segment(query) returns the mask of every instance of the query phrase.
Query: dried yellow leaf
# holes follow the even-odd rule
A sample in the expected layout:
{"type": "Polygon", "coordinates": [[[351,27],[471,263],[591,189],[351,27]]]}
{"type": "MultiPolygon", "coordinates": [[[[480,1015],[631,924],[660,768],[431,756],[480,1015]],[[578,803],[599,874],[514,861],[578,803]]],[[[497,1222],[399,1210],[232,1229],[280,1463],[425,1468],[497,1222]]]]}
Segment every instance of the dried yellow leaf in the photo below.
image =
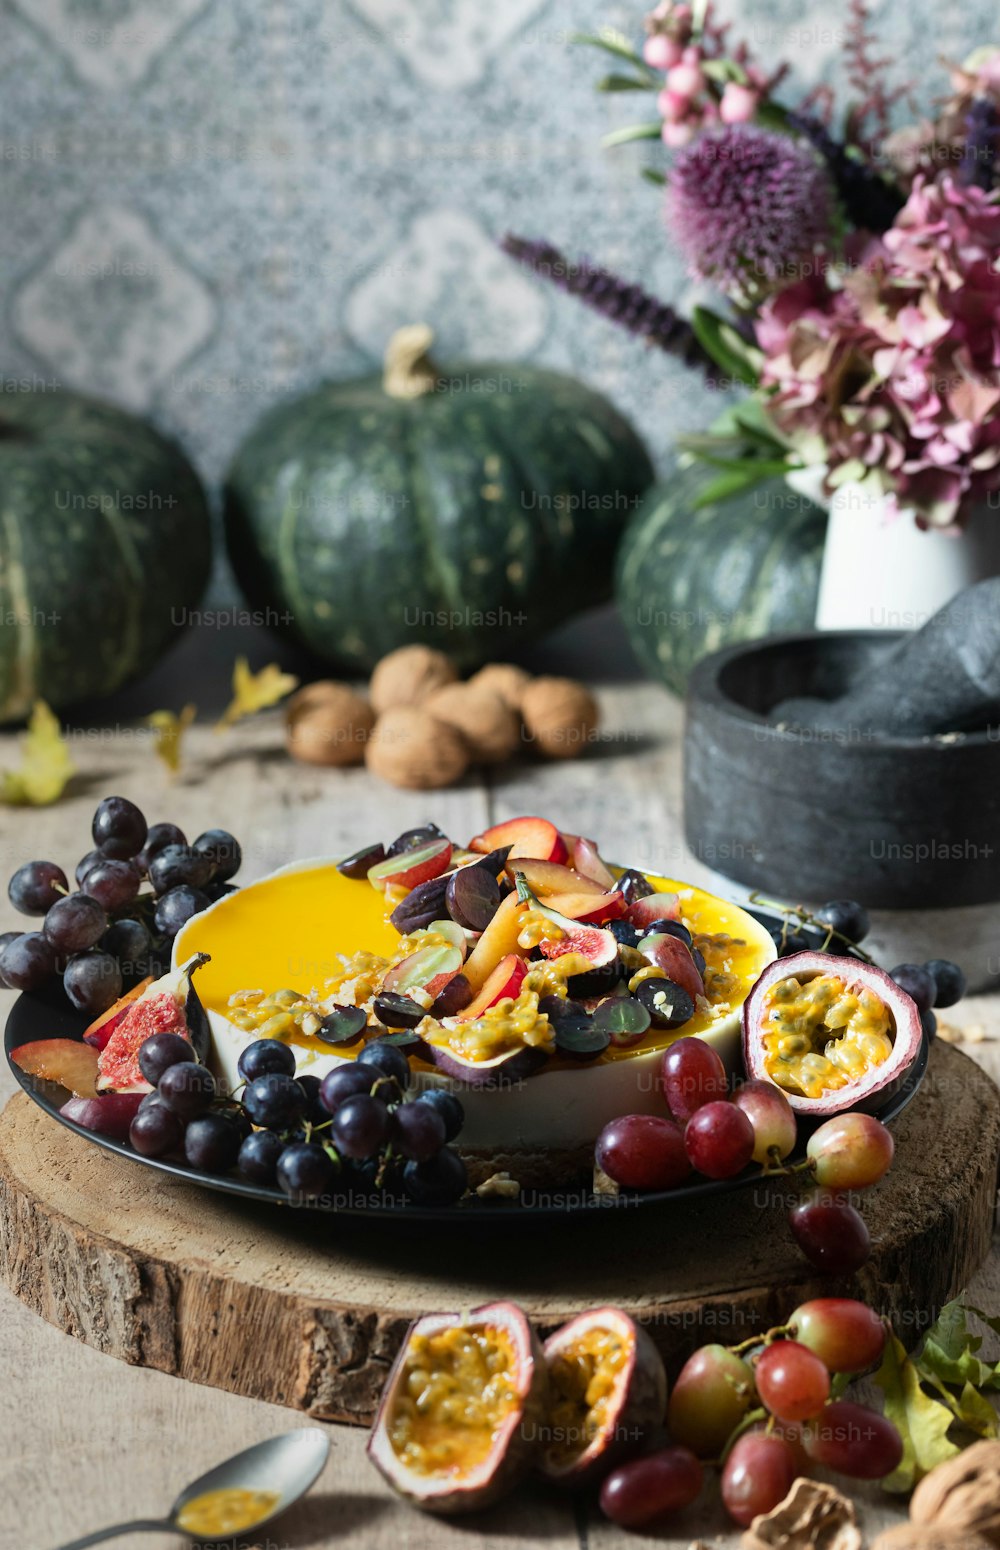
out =
{"type": "Polygon", "coordinates": [[[217,725],[215,730],[221,730],[250,715],[273,706],[288,696],[298,685],[299,681],[296,676],[283,672],[277,664],[268,664],[256,673],[251,672],[246,657],[239,657],[235,662],[232,681],[233,698],[217,725]]]}
{"type": "Polygon", "coordinates": [[[169,710],[156,710],[146,717],[146,724],[154,731],[154,750],[172,776],[180,771],[183,735],[196,718],[196,708],[192,703],[184,706],[179,714],[169,710]]]}
{"type": "Polygon", "coordinates": [[[59,799],[75,770],[58,719],[44,701],[38,700],[34,705],[22,745],[20,769],[0,775],[0,802],[16,806],[43,806],[52,804],[59,799]]]}

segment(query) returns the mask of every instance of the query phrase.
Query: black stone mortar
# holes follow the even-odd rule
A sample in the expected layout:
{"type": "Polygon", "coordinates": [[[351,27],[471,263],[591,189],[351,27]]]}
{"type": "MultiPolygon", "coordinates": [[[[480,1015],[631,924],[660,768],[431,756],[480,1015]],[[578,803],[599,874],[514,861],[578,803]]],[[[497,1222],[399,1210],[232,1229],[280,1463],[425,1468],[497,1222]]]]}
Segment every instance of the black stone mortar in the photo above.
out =
{"type": "MultiPolygon", "coordinates": [[[[684,769],[685,833],[692,853],[729,878],[788,902],[853,897],[874,910],[936,911],[994,904],[1000,899],[1000,729],[921,737],[875,737],[867,727],[797,729],[768,723],[768,715],[782,701],[804,697],[837,698],[901,638],[890,631],[818,633],[771,637],[721,650],[699,663],[689,683],[684,769]]],[[[975,976],[995,980],[1000,964],[975,976]]]]}

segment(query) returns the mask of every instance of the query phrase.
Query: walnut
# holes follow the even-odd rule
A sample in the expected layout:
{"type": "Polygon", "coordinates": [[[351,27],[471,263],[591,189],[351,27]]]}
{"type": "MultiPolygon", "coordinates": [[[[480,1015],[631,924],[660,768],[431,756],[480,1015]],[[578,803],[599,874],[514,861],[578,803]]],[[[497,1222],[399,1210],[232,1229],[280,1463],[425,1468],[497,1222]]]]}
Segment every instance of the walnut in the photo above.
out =
{"type": "Polygon", "coordinates": [[[980,1535],[963,1530],[946,1530],[937,1525],[920,1525],[909,1522],[904,1522],[878,1535],[869,1550],[991,1550],[991,1541],[980,1535]]]}
{"type": "Polygon", "coordinates": [[[464,738],[454,727],[416,706],[396,706],[380,716],[368,741],[365,753],[366,764],[373,773],[395,785],[412,789],[431,789],[451,785],[463,776],[469,764],[469,753],[464,738]]]}
{"type": "Polygon", "coordinates": [[[575,757],[581,753],[591,738],[599,723],[599,711],[593,696],[580,684],[572,680],[552,677],[534,679],[526,688],[522,696],[521,711],[529,737],[545,757],[560,759],[575,757]]]}
{"type": "Polygon", "coordinates": [[[303,762],[329,766],[347,766],[362,763],[366,743],[375,719],[370,704],[347,685],[330,681],[320,681],[301,688],[287,703],[285,710],[287,747],[292,757],[303,762]]]}
{"type": "Polygon", "coordinates": [[[466,740],[473,762],[486,764],[503,762],[515,753],[521,741],[521,718],[494,692],[471,683],[453,683],[436,690],[426,701],[426,710],[458,729],[466,740]]]}
{"type": "Polygon", "coordinates": [[[479,688],[487,689],[497,694],[515,711],[519,713],[524,692],[531,681],[531,676],[526,670],[512,664],[502,663],[489,663],[470,678],[469,683],[479,688]]]}
{"type": "Polygon", "coordinates": [[[917,1486],[910,1503],[910,1517],[913,1524],[969,1537],[969,1550],[975,1550],[971,1540],[978,1535],[1000,1548],[1000,1440],[979,1441],[935,1468],[917,1486]]]}
{"type": "Polygon", "coordinates": [[[438,688],[457,679],[457,672],[453,663],[444,653],[423,645],[413,645],[400,648],[386,655],[375,667],[370,684],[371,700],[377,715],[395,706],[417,706],[425,700],[438,688]]]}
{"type": "Polygon", "coordinates": [[[805,1478],[798,1478],[787,1495],[770,1513],[756,1517],[741,1539],[743,1550],[861,1550],[862,1542],[853,1502],[832,1486],[805,1478]]]}

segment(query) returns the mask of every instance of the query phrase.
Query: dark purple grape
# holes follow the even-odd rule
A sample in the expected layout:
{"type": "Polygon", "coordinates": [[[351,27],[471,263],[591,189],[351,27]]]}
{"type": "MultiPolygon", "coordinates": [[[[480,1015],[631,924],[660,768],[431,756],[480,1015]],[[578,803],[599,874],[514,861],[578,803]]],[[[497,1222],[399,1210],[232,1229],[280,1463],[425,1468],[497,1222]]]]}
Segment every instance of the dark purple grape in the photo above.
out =
{"type": "Polygon", "coordinates": [[[16,931],[11,931],[0,934],[0,988],[11,988],[4,976],[2,966],[3,953],[8,945],[19,937],[25,933],[16,931]]]}
{"type": "Polygon", "coordinates": [[[920,1013],[921,1026],[923,1033],[929,1042],[936,1038],[938,1025],[936,1015],[933,1010],[927,1010],[920,1013]]]}
{"type": "Polygon", "coordinates": [[[23,914],[43,916],[53,904],[68,892],[68,882],[64,871],[55,863],[43,860],[26,862],[15,871],[8,884],[8,895],[15,909],[23,914]]]}
{"type": "Polygon", "coordinates": [[[190,1120],[205,1112],[217,1095],[215,1079],[206,1067],[192,1060],[170,1064],[164,1072],[158,1084],[157,1091],[164,1104],[183,1119],[190,1120]]]}
{"type": "Polygon", "coordinates": [[[431,1207],[444,1206],[457,1202],[467,1189],[467,1173],[464,1163],[458,1154],[446,1145],[435,1156],[424,1162],[411,1161],[407,1163],[403,1175],[403,1186],[414,1204],[431,1207]]]}
{"type": "Polygon", "coordinates": [[[445,1144],[447,1138],[444,1117],[437,1109],[428,1104],[415,1102],[400,1105],[391,1115],[390,1137],[392,1146],[405,1158],[423,1162],[436,1155],[445,1144]]]}
{"type": "Polygon", "coordinates": [[[192,917],[209,907],[210,901],[204,892],[198,888],[185,885],[180,885],[169,890],[158,899],[154,914],[154,923],[157,931],[170,938],[174,937],[192,917]]]}
{"type": "Polygon", "coordinates": [[[192,1049],[191,1043],[179,1034],[164,1032],[150,1036],[141,1046],[138,1055],[139,1068],[145,1079],[156,1087],[166,1070],[174,1064],[191,1061],[192,1049]]]}
{"type": "Polygon", "coordinates": [[[298,1082],[291,1076],[283,1072],[270,1072],[249,1082],[244,1092],[242,1101],[250,1118],[255,1125],[274,1130],[288,1130],[304,1117],[307,1106],[306,1094],[298,1082]]]}
{"type": "Polygon", "coordinates": [[[772,928],[770,933],[778,951],[778,957],[784,957],[808,950],[814,945],[806,932],[782,924],[772,928]]]}
{"type": "Polygon", "coordinates": [[[311,1073],[300,1074],[296,1079],[306,1095],[307,1105],[304,1118],[308,1122],[314,1125],[325,1123],[329,1117],[323,1108],[320,1097],[321,1089],[321,1081],[319,1077],[311,1073]]]}
{"type": "Polygon", "coordinates": [[[44,934],[58,955],[82,952],[96,945],[107,928],[108,922],[106,911],[96,900],[85,894],[77,893],[60,899],[48,910],[43,928],[44,934]]]}
{"type": "Polygon", "coordinates": [[[949,960],[931,960],[924,966],[933,979],[936,987],[936,993],[933,1005],[939,1009],[948,1008],[960,1001],[966,992],[967,985],[966,976],[959,965],[949,960]]]}
{"type": "Polygon", "coordinates": [[[656,891],[643,874],[633,869],[627,869],[621,873],[616,882],[616,886],[622,893],[627,905],[631,905],[642,898],[650,896],[656,891]]]}
{"type": "Polygon", "coordinates": [[[157,1091],[154,1090],[145,1094],[140,1101],[138,1113],[152,1107],[167,1108],[157,1091]]]}
{"type": "Polygon", "coordinates": [[[412,1028],[422,1021],[426,1013],[424,1008],[417,1002],[405,995],[383,990],[377,993],[373,1001],[373,1009],[377,1018],[388,1028],[412,1028]]]}
{"type": "Polygon", "coordinates": [[[671,935],[682,941],[687,947],[692,948],[693,944],[692,932],[679,920],[664,918],[660,918],[644,928],[643,935],[648,935],[654,933],[661,933],[671,935]]]}
{"type": "Polygon", "coordinates": [[[210,880],[214,882],[226,882],[234,876],[242,864],[242,849],[233,835],[222,829],[210,829],[202,833],[195,839],[191,848],[198,854],[206,858],[211,866],[210,880]]]}
{"type": "Polygon", "coordinates": [[[26,991],[38,989],[56,973],[56,954],[48,939],[40,932],[15,934],[13,940],[7,942],[0,960],[0,973],[8,988],[26,991]]]}
{"type": "Polygon", "coordinates": [[[118,796],[104,798],[95,813],[92,825],[92,836],[96,846],[104,848],[106,855],[111,853],[107,848],[109,841],[116,847],[126,847],[125,856],[136,856],[142,848],[147,838],[147,822],[140,809],[129,800],[118,796]]]}
{"type": "Polygon", "coordinates": [[[458,1136],[464,1123],[464,1109],[459,1099],[449,1091],[439,1088],[430,1088],[420,1094],[415,1102],[429,1106],[441,1115],[445,1128],[445,1141],[450,1142],[458,1136]]]}
{"type": "Polygon", "coordinates": [[[346,1005],[334,1005],[314,1035],[325,1042],[335,1046],[355,1043],[367,1025],[367,1015],[363,1008],[346,1005]]]}
{"type": "Polygon", "coordinates": [[[466,1008],[474,998],[475,992],[465,975],[459,972],[446,983],[431,1006],[428,1015],[436,1019],[454,1016],[466,1008]]]}
{"type": "Polygon", "coordinates": [[[870,919],[867,911],[862,904],[854,900],[839,899],[827,902],[815,911],[815,919],[852,943],[860,943],[870,930],[870,919]]]}
{"type": "Polygon", "coordinates": [[[891,977],[902,990],[911,997],[920,1012],[929,1011],[935,1003],[937,988],[935,977],[927,966],[913,963],[905,963],[896,966],[890,973],[891,977]]]}
{"type": "Polygon", "coordinates": [[[327,1114],[333,1114],[339,1106],[349,1098],[362,1094],[368,1094],[379,1073],[352,1061],[336,1067],[325,1075],[321,1083],[320,1100],[327,1114]]]}
{"type": "Polygon", "coordinates": [[[298,1203],[313,1202],[330,1193],[336,1181],[337,1168],[322,1146],[307,1142],[299,1142],[285,1148],[277,1164],[276,1173],[277,1183],[290,1200],[298,1203]]]}
{"type": "Polygon", "coordinates": [[[144,977],[148,970],[148,957],[150,949],[150,939],[148,931],[141,921],[128,918],[111,923],[100,939],[99,946],[118,960],[125,979],[144,977]]]}
{"type": "Polygon", "coordinates": [[[95,899],[109,912],[113,912],[131,903],[138,893],[140,880],[137,869],[130,861],[102,860],[94,864],[87,872],[81,889],[86,895],[95,899]]]}
{"type": "Polygon", "coordinates": [[[789,1212],[789,1221],[794,1238],[807,1259],[820,1272],[840,1276],[852,1274],[866,1262],[870,1253],[870,1238],[867,1226],[862,1216],[849,1202],[832,1193],[820,1190],[806,1197],[789,1212]]]}
{"type": "Polygon", "coordinates": [[[244,1081],[251,1082],[267,1074],[278,1073],[294,1077],[296,1061],[295,1053],[289,1045],[277,1040],[266,1038],[256,1040],[245,1047],[238,1060],[238,1073],[244,1081]]]}
{"type": "Polygon", "coordinates": [[[163,1156],[179,1148],[184,1138],[184,1124],[182,1118],[166,1106],[162,1101],[148,1104],[144,1101],[130,1125],[129,1137],[132,1147],[143,1156],[156,1157],[163,1156]]]}
{"type": "Polygon", "coordinates": [[[378,1076],[391,1078],[395,1080],[401,1090],[405,1090],[409,1085],[411,1073],[408,1059],[401,1049],[383,1040],[375,1040],[365,1046],[358,1055],[357,1060],[358,1065],[373,1069],[378,1076]]]}
{"type": "Polygon", "coordinates": [[[78,887],[82,889],[84,880],[90,869],[97,864],[109,859],[101,849],[92,849],[85,854],[76,865],[75,872],[75,879],[78,887]]]}
{"type": "Polygon", "coordinates": [[[147,874],[152,858],[168,845],[187,846],[186,836],[179,827],[171,823],[156,823],[149,828],[146,841],[136,859],[141,871],[147,874]]]}
{"type": "Polygon", "coordinates": [[[636,998],[647,1010],[654,1027],[669,1029],[683,1026],[694,1016],[695,1008],[693,999],[685,989],[666,978],[655,977],[641,982],[636,991],[636,998]]]}
{"type": "Polygon", "coordinates": [[[387,1139],[389,1131],[389,1113],[384,1103],[372,1095],[359,1094],[340,1103],[333,1115],[331,1126],[331,1138],[338,1152],[351,1159],[364,1160],[375,1155],[387,1139]]]}
{"type": "Polygon", "coordinates": [[[277,1163],[285,1148],[285,1144],[278,1135],[271,1131],[262,1130],[253,1132],[242,1141],[238,1157],[238,1168],[241,1175],[249,1181],[258,1185],[271,1186],[275,1185],[277,1163]]]}
{"type": "Polygon", "coordinates": [[[446,912],[445,902],[448,878],[443,875],[419,884],[407,894],[391,913],[390,922],[399,933],[404,935],[427,927],[437,920],[442,918],[446,912]]]}
{"type": "Polygon", "coordinates": [[[641,937],[635,926],[623,919],[611,921],[607,928],[621,945],[635,947],[641,937]]]}
{"type": "Polygon", "coordinates": [[[212,866],[209,857],[196,851],[190,846],[169,844],[155,854],[149,865],[149,880],[156,894],[163,895],[175,887],[186,885],[196,889],[203,889],[212,879],[212,866]]]}
{"type": "Polygon", "coordinates": [[[238,885],[227,883],[220,883],[212,882],[207,885],[204,892],[209,901],[213,903],[226,896],[238,892],[238,885]]]}
{"type": "Polygon", "coordinates": [[[121,969],[116,959],[106,952],[95,949],[69,957],[63,976],[63,987],[70,1002],[76,1008],[96,1015],[106,1010],[121,996],[123,987],[121,969]]]}
{"type": "Polygon", "coordinates": [[[185,1157],[190,1165],[210,1173],[219,1174],[228,1172],[235,1164],[239,1155],[243,1138],[233,1120],[220,1113],[207,1113],[191,1121],[187,1128],[184,1140],[185,1157]]]}
{"type": "Polygon", "coordinates": [[[381,843],[363,847],[337,864],[337,870],[343,875],[354,880],[364,880],[372,866],[376,865],[386,858],[385,847],[381,843]]]}
{"type": "Polygon", "coordinates": [[[449,877],[446,887],[445,901],[448,914],[462,927],[479,932],[484,931],[495,915],[501,901],[501,893],[496,877],[484,863],[475,863],[460,868],[449,877]]]}
{"type": "Polygon", "coordinates": [[[427,824],[404,831],[386,848],[386,857],[391,857],[421,848],[435,841],[446,838],[442,830],[432,821],[427,824]]]}

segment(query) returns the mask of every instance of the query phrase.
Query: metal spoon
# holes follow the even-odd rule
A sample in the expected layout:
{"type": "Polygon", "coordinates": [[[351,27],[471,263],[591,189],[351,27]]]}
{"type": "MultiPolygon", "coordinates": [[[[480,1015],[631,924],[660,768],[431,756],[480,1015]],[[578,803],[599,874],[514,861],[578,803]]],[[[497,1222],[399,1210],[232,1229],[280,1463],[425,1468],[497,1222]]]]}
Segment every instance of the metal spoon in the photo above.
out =
{"type": "Polygon", "coordinates": [[[219,1465],[188,1486],[176,1500],[166,1520],[138,1520],[105,1528],[63,1545],[59,1550],[80,1550],[129,1533],[150,1532],[170,1532],[183,1535],[197,1543],[219,1542],[219,1534],[201,1535],[179,1528],[177,1520],[184,1508],[194,1499],[206,1493],[227,1489],[244,1489],[275,1492],[279,1497],[275,1507],[250,1527],[230,1539],[254,1534],[307,1492],[319,1477],[328,1459],[330,1445],[328,1435],[320,1428],[303,1428],[257,1444],[219,1465]]]}

